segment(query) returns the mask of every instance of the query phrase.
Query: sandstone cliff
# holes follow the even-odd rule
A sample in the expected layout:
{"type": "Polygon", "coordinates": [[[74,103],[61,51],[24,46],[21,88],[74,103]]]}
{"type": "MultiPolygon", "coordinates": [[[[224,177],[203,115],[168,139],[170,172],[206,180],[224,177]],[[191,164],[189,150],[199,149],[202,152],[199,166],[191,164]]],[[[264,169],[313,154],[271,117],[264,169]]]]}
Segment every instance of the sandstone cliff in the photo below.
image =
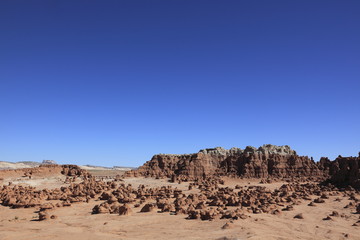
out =
{"type": "Polygon", "coordinates": [[[276,146],[268,144],[257,148],[248,146],[243,150],[239,148],[232,148],[227,150],[220,147],[200,150],[199,153],[178,155],[168,154],[160,154],[156,155],[150,160],[136,170],[130,171],[125,174],[128,176],[147,176],[158,177],[185,176],[188,178],[202,178],[214,175],[220,175],[237,176],[249,178],[264,178],[275,177],[279,178],[300,177],[322,177],[323,173],[314,161],[305,156],[298,156],[297,153],[288,146],[276,146]]]}
{"type": "Polygon", "coordinates": [[[320,170],[322,170],[325,174],[329,176],[328,182],[329,182],[338,186],[347,186],[349,185],[355,188],[360,188],[360,153],[358,157],[344,157],[340,156],[333,161],[331,161],[327,158],[321,158],[318,164],[320,170]]]}

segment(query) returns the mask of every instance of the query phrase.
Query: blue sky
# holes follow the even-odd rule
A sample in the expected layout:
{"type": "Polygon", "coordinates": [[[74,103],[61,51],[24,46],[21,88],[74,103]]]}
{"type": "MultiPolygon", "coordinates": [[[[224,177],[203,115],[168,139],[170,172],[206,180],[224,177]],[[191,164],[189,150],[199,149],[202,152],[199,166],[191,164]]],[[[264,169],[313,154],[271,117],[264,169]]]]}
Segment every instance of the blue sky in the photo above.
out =
{"type": "Polygon", "coordinates": [[[148,160],[156,153],[191,153],[203,148],[221,146],[227,148],[251,145],[257,147],[263,144],[289,145],[300,154],[312,156],[317,160],[322,156],[355,155],[360,151],[360,1],[312,1],[208,1],[20,1],[0,1],[0,161],[13,161],[53,159],[61,163],[137,166],[148,160]]]}

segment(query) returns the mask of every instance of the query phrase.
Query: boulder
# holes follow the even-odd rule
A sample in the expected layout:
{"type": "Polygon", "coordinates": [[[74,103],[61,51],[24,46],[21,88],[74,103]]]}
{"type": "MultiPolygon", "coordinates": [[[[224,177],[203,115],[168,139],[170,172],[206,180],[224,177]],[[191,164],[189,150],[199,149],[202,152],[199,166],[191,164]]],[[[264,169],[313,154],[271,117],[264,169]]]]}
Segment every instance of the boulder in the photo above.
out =
{"type": "Polygon", "coordinates": [[[132,214],[132,212],[131,207],[130,207],[126,204],[124,204],[124,205],[120,207],[118,211],[119,211],[119,215],[123,215],[127,216],[132,214]]]}

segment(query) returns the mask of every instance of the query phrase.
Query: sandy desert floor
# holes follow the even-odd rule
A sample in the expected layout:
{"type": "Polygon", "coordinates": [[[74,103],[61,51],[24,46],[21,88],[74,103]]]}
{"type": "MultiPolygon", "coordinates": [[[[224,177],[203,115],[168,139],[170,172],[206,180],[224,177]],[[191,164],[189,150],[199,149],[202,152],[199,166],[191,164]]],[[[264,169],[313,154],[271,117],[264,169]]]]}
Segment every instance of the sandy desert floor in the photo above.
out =
{"type": "MultiPolygon", "coordinates": [[[[355,214],[353,209],[343,207],[349,203],[348,197],[338,196],[330,196],[325,203],[319,204],[315,207],[307,206],[310,201],[302,201],[301,204],[295,206],[293,211],[282,211],[280,215],[275,215],[263,213],[259,214],[248,214],[250,218],[233,221],[227,229],[221,228],[230,220],[224,219],[217,219],[212,221],[192,220],[186,220],[187,215],[172,215],[168,213],[161,213],[155,212],[141,213],[139,208],[133,208],[132,216],[120,216],[116,214],[91,214],[93,207],[103,201],[91,199],[89,203],[80,203],[74,204],[70,207],[56,208],[50,212],[58,217],[44,221],[38,221],[38,215],[35,208],[12,209],[8,207],[0,206],[0,240],[23,239],[35,239],[40,240],[45,239],[121,239],[360,239],[360,226],[351,226],[359,220],[359,214],[355,214]],[[332,220],[322,220],[335,210],[346,217],[332,217],[332,220]],[[304,219],[297,219],[293,217],[302,212],[304,219]],[[342,201],[334,201],[339,197],[342,201]]],[[[169,185],[181,189],[186,193],[199,191],[197,189],[187,190],[189,183],[171,183],[163,179],[159,180],[148,178],[128,178],[123,180],[135,187],[141,183],[151,187],[169,185]]],[[[27,184],[41,188],[59,187],[65,185],[59,176],[27,180],[11,179],[18,184],[27,184]]],[[[259,184],[259,180],[225,179],[225,186],[233,187],[237,184],[242,186],[259,185],[272,189],[278,188],[283,182],[268,184],[259,184]]],[[[1,185],[10,179],[4,179],[1,185]]]]}

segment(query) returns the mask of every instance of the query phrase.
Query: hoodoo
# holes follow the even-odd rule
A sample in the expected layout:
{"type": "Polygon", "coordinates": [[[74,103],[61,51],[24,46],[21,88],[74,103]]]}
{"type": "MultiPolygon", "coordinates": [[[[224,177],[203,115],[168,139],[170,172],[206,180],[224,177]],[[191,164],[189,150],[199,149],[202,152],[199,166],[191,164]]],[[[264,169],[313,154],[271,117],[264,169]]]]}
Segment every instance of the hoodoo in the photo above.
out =
{"type": "Polygon", "coordinates": [[[275,177],[280,178],[303,177],[322,177],[324,174],[313,160],[305,156],[300,156],[288,146],[276,146],[268,144],[257,148],[249,146],[244,149],[236,148],[232,148],[228,150],[220,147],[200,150],[198,153],[177,155],[171,154],[162,154],[154,155],[151,160],[147,162],[142,166],[135,170],[127,172],[127,176],[144,176],[159,177],[184,176],[191,179],[207,177],[215,175],[222,176],[236,176],[250,178],[266,178],[275,177]]]}
{"type": "Polygon", "coordinates": [[[345,157],[339,156],[333,161],[331,161],[327,158],[321,158],[318,164],[320,169],[329,177],[328,182],[329,182],[338,186],[347,186],[349,185],[355,188],[360,189],[360,157],[345,157]]]}

